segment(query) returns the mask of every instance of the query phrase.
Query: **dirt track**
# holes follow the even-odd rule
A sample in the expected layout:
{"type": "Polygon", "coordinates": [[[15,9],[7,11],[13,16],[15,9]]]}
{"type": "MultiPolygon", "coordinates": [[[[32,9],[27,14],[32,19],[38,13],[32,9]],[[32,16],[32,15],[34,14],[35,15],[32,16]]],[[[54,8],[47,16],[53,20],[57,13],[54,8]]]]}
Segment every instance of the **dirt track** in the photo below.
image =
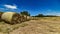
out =
{"type": "Polygon", "coordinates": [[[25,22],[23,23],[29,24],[27,26],[23,27],[19,27],[18,29],[14,30],[11,32],[9,33],[12,34],[60,34],[60,21],[56,21],[48,20],[49,21],[45,20],[44,21],[42,20],[30,20],[32,21],[25,22]]]}

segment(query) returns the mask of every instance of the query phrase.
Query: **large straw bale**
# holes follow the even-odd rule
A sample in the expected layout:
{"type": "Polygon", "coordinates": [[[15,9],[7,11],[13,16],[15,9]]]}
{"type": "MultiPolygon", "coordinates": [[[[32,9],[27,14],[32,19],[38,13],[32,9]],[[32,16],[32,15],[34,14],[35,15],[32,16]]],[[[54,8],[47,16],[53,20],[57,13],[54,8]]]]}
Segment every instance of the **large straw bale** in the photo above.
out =
{"type": "Polygon", "coordinates": [[[11,22],[12,18],[12,16],[16,13],[14,12],[4,12],[6,13],[2,14],[1,18],[6,21],[7,21],[11,22]]]}
{"type": "Polygon", "coordinates": [[[12,12],[6,12],[2,14],[1,19],[5,21],[6,22],[11,23],[9,24],[14,24],[22,22],[22,21],[24,17],[20,16],[18,13],[12,12]]]}

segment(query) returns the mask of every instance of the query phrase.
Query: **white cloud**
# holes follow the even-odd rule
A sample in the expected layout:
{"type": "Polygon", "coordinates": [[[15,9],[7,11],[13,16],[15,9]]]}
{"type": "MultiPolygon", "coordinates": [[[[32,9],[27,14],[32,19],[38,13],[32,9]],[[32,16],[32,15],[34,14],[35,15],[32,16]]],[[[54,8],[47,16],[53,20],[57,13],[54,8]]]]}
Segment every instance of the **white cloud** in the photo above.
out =
{"type": "Polygon", "coordinates": [[[13,5],[3,5],[7,8],[12,9],[17,9],[17,6],[13,5]]]}

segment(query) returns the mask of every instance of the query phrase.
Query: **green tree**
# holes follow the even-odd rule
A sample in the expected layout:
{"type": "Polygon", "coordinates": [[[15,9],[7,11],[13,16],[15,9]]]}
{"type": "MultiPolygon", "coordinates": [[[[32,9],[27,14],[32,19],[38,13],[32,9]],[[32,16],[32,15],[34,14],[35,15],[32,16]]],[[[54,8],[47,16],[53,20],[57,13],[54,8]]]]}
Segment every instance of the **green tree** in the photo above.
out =
{"type": "Polygon", "coordinates": [[[34,17],[44,17],[44,15],[43,14],[39,14],[34,17]]]}
{"type": "Polygon", "coordinates": [[[28,11],[24,11],[20,12],[20,14],[28,16],[30,16],[30,12],[29,14],[28,11]]]}

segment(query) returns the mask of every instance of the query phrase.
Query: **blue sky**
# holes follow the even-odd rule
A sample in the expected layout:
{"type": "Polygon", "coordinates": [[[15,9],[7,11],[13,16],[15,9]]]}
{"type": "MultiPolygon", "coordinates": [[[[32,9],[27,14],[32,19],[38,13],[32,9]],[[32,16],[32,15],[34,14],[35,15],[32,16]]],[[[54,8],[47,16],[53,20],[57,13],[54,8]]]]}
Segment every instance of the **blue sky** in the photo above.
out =
{"type": "Polygon", "coordinates": [[[27,11],[32,15],[42,14],[47,15],[56,15],[60,16],[60,0],[0,0],[0,11],[6,12],[9,11],[18,12],[18,13],[25,10],[27,11]]]}

